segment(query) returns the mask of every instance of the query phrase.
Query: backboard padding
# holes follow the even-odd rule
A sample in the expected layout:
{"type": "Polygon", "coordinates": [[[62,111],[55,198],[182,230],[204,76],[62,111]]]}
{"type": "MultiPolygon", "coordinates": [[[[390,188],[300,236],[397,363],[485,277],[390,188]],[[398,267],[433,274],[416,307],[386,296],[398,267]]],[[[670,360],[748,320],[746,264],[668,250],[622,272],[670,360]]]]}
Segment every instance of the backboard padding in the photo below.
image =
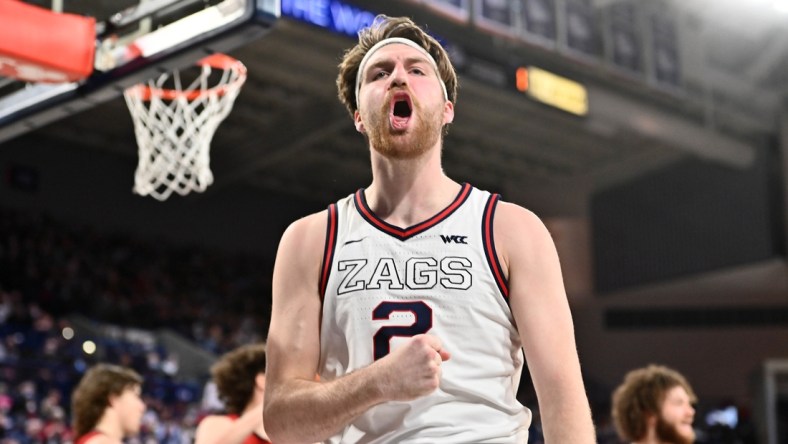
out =
{"type": "Polygon", "coordinates": [[[85,81],[57,84],[3,85],[0,92],[0,127],[0,142],[15,137],[59,119],[120,96],[126,88],[154,77],[159,73],[186,67],[205,56],[213,53],[230,51],[259,38],[269,30],[279,17],[280,5],[279,0],[224,0],[214,5],[174,21],[112,49],[111,56],[116,59],[105,67],[105,72],[98,70],[85,81]]]}

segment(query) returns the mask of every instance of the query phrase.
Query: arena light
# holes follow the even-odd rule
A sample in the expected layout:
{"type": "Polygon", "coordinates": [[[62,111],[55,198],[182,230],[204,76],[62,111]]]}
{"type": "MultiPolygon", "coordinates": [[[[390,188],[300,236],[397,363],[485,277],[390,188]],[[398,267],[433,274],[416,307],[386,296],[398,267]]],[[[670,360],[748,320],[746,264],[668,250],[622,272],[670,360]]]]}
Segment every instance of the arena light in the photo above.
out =
{"type": "Polygon", "coordinates": [[[62,334],[63,338],[67,340],[71,340],[74,336],[74,330],[70,327],[64,327],[62,330],[62,334]]]}
{"type": "Polygon", "coordinates": [[[527,68],[523,67],[519,67],[516,71],[516,89],[521,92],[525,93],[528,89],[528,72],[527,68]]]}
{"type": "Polygon", "coordinates": [[[531,66],[526,68],[522,67],[518,68],[515,73],[516,89],[535,100],[578,116],[584,116],[588,114],[588,97],[586,88],[580,83],[545,70],[531,66]]]}
{"type": "Polygon", "coordinates": [[[96,348],[96,344],[92,341],[90,340],[86,340],[82,345],[83,350],[86,354],[91,355],[96,352],[97,346],[96,348]]]}
{"type": "Polygon", "coordinates": [[[788,0],[772,0],[772,6],[777,12],[788,14],[788,0]]]}

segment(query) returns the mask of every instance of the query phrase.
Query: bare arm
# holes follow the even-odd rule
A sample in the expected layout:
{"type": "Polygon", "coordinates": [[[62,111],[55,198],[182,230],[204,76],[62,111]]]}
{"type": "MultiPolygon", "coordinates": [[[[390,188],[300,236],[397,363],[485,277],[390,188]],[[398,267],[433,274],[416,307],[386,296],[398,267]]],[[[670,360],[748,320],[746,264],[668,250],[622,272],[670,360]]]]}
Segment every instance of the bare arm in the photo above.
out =
{"type": "Polygon", "coordinates": [[[532,213],[514,204],[500,203],[495,219],[494,234],[501,260],[508,272],[511,306],[523,345],[528,365],[537,395],[546,441],[554,443],[595,443],[595,433],[590,410],[584,387],[575,341],[573,323],[564,287],[559,260],[552,238],[542,222],[532,213]]]}
{"type": "Polygon", "coordinates": [[[387,356],[364,368],[332,381],[314,381],[319,361],[321,302],[319,297],[318,282],[326,231],[326,213],[319,213],[297,221],[289,227],[281,240],[274,270],[272,315],[267,344],[266,396],[264,413],[267,431],[272,441],[279,444],[316,442],[324,440],[335,434],[370,407],[391,399],[411,399],[434,391],[439,386],[440,366],[436,361],[436,355],[448,360],[448,353],[439,353],[440,345],[438,339],[424,335],[417,336],[387,356]]]}
{"type": "Polygon", "coordinates": [[[248,410],[236,420],[232,420],[226,416],[212,415],[205,418],[201,421],[196,431],[195,444],[240,444],[263,424],[263,413],[262,404],[248,410]]]}

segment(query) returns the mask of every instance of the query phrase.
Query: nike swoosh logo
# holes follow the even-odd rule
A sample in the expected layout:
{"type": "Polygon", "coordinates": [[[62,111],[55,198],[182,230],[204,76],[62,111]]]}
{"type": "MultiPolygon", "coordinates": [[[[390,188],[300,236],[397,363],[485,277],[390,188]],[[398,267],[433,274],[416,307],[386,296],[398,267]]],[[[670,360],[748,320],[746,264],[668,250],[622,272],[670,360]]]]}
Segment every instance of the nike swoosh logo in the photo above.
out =
{"type": "Polygon", "coordinates": [[[343,247],[345,245],[348,245],[354,243],[360,242],[366,238],[366,236],[359,239],[354,240],[350,240],[343,243],[343,247]]]}

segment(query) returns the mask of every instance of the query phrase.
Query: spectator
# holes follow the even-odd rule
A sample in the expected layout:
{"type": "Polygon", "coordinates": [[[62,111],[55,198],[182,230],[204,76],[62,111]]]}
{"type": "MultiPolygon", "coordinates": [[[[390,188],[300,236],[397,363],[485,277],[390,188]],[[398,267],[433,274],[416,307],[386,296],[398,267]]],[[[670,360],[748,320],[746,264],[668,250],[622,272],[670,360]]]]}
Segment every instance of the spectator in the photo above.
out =
{"type": "Polygon", "coordinates": [[[692,444],[695,440],[695,432],[692,425],[695,413],[693,405],[697,402],[697,398],[691,387],[683,375],[667,367],[656,365],[650,365],[644,368],[635,369],[627,373],[622,384],[614,392],[612,398],[612,415],[618,432],[622,439],[635,444],[692,444]]]}
{"type": "Polygon", "coordinates": [[[140,375],[128,368],[107,364],[99,364],[88,370],[73,393],[72,406],[74,429],[77,444],[110,444],[121,443],[124,438],[135,435],[139,432],[142,416],[145,411],[145,405],[141,398],[142,379],[140,375]]]}
{"type": "Polygon", "coordinates": [[[211,369],[212,378],[216,385],[220,398],[223,402],[227,411],[227,415],[211,415],[204,418],[197,428],[195,444],[270,444],[264,428],[263,415],[263,404],[264,400],[266,355],[264,343],[243,346],[224,355],[211,369]]]}

